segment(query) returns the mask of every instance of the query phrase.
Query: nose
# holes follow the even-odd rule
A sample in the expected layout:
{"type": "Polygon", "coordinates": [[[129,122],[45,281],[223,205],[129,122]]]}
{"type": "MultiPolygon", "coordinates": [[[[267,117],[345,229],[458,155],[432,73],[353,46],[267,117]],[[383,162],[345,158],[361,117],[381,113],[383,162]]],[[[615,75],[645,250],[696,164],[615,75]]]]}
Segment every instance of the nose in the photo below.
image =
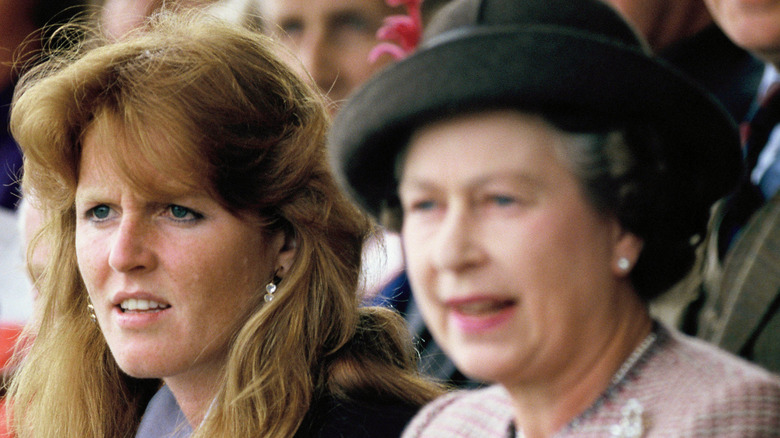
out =
{"type": "Polygon", "coordinates": [[[441,270],[460,271],[477,266],[484,260],[485,254],[479,242],[478,217],[475,216],[475,212],[466,205],[448,207],[440,227],[437,229],[432,249],[433,253],[433,263],[441,270]]]}
{"type": "Polygon", "coordinates": [[[154,269],[156,265],[156,260],[152,246],[153,237],[148,224],[141,220],[130,217],[123,217],[119,225],[114,234],[110,249],[109,260],[109,264],[115,271],[128,273],[154,269]]]}
{"type": "Polygon", "coordinates": [[[338,48],[333,48],[326,30],[316,29],[308,33],[303,39],[299,47],[299,56],[304,66],[322,92],[328,95],[335,88],[338,80],[338,68],[334,60],[334,50],[338,50],[338,48]]]}

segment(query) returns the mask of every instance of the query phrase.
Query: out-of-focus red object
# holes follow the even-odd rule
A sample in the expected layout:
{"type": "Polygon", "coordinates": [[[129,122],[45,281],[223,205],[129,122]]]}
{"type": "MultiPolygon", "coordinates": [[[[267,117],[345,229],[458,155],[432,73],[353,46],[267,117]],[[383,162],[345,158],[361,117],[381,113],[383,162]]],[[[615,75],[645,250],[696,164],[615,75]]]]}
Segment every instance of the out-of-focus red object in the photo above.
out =
{"type": "Polygon", "coordinates": [[[422,23],[421,6],[422,0],[385,0],[388,5],[393,7],[406,6],[408,15],[393,15],[385,18],[383,26],[377,32],[377,39],[385,41],[376,46],[369,54],[369,62],[375,62],[382,54],[388,54],[397,59],[404,58],[413,52],[416,48],[422,36],[422,23]]]}
{"type": "Polygon", "coordinates": [[[23,326],[19,324],[11,323],[0,323],[0,371],[5,373],[11,357],[13,353],[14,347],[21,333],[23,326]]]}
{"type": "MultiPolygon", "coordinates": [[[[22,331],[23,325],[12,323],[0,323],[0,371],[5,378],[9,373],[10,360],[13,354],[15,345],[22,331]]],[[[5,398],[0,401],[0,438],[12,436],[8,430],[5,398]]]]}

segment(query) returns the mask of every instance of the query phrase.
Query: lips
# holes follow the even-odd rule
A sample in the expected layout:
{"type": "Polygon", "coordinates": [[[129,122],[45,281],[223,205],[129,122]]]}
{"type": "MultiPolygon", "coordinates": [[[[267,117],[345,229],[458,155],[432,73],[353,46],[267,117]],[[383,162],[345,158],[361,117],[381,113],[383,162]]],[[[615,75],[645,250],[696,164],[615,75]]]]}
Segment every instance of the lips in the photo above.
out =
{"type": "Polygon", "coordinates": [[[502,326],[511,319],[517,308],[517,301],[513,299],[498,297],[477,297],[475,296],[464,299],[456,299],[450,300],[445,303],[450,310],[450,314],[451,320],[458,329],[464,333],[479,334],[484,334],[492,331],[502,326]]]}

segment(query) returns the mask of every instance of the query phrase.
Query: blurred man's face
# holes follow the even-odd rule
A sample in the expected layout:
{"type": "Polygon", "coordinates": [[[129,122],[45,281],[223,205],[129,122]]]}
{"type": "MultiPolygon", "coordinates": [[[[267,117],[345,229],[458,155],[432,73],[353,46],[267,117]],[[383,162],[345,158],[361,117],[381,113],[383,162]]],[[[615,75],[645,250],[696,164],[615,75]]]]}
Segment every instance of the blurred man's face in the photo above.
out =
{"type": "Polygon", "coordinates": [[[337,104],[390,60],[387,56],[372,64],[368,62],[368,53],[378,42],[375,35],[385,17],[393,13],[402,13],[386,6],[383,0],[260,0],[260,10],[267,31],[277,35],[284,44],[288,46],[301,61],[318,86],[337,104]]]}
{"type": "Polygon", "coordinates": [[[205,7],[217,1],[215,0],[105,0],[100,8],[100,21],[104,31],[107,36],[114,39],[120,39],[126,35],[131,31],[141,26],[148,17],[156,10],[161,7],[175,8],[180,7],[186,8],[197,7],[205,7]]]}
{"type": "Polygon", "coordinates": [[[105,32],[110,38],[119,39],[130,31],[139,26],[157,5],[157,0],[139,0],[135,1],[119,0],[106,0],[103,5],[101,11],[101,22],[105,32]]]}
{"type": "Polygon", "coordinates": [[[716,21],[728,36],[738,45],[753,53],[764,60],[780,67],[780,0],[705,0],[706,4],[716,21]]]}

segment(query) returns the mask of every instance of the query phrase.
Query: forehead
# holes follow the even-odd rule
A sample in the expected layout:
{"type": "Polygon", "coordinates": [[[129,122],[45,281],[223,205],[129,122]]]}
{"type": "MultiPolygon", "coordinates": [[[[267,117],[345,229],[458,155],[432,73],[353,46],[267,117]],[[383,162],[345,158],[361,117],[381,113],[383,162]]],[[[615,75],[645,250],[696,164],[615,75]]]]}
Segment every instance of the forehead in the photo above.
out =
{"type": "Polygon", "coordinates": [[[88,173],[98,176],[98,180],[111,180],[111,175],[116,176],[132,185],[140,193],[147,195],[175,194],[194,189],[207,190],[206,176],[199,172],[196,163],[185,158],[184,147],[172,137],[150,127],[143,129],[125,126],[111,117],[106,115],[96,118],[84,132],[81,144],[81,153],[78,164],[79,178],[88,173]]]}
{"type": "Polygon", "coordinates": [[[417,178],[468,181],[478,182],[491,175],[504,175],[518,172],[532,174],[568,172],[558,153],[564,142],[570,141],[569,136],[555,128],[539,116],[508,110],[496,110],[487,112],[463,115],[431,123],[420,128],[412,135],[405,156],[401,157],[401,184],[417,178]]]}
{"type": "Polygon", "coordinates": [[[297,18],[303,18],[324,20],[345,13],[357,13],[372,17],[382,18],[392,12],[393,8],[388,7],[383,0],[260,0],[259,5],[260,11],[265,18],[274,22],[284,19],[297,18]]]}

